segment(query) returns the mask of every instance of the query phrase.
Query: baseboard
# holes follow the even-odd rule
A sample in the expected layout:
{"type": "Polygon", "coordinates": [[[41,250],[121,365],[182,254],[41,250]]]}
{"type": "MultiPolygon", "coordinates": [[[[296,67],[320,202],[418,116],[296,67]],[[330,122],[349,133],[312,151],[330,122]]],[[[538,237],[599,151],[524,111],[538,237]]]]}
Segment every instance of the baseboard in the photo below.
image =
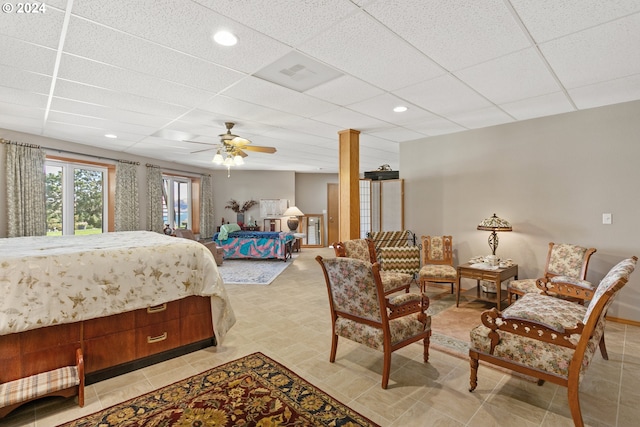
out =
{"type": "Polygon", "coordinates": [[[640,326],[640,321],[637,321],[628,319],[612,317],[607,315],[605,318],[608,321],[624,324],[635,326],[640,326]]]}

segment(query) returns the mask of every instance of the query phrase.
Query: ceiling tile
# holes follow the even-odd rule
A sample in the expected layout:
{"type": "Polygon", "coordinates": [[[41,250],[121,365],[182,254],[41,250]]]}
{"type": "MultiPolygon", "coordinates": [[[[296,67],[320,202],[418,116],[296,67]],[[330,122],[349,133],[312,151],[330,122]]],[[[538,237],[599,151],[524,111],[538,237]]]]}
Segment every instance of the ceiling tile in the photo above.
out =
{"type": "Polygon", "coordinates": [[[191,87],[205,90],[214,93],[224,89],[242,78],[246,75],[203,60],[122,32],[78,18],[73,18],[69,26],[69,35],[66,39],[64,47],[65,52],[114,66],[134,71],[191,87]]]}
{"type": "Polygon", "coordinates": [[[150,76],[69,55],[63,55],[59,72],[59,78],[78,82],[119,92],[132,94],[178,105],[188,106],[197,105],[214,95],[199,89],[191,88],[150,76]]]}
{"type": "Polygon", "coordinates": [[[376,97],[347,106],[348,108],[376,118],[392,124],[401,125],[420,119],[429,119],[435,117],[434,115],[389,93],[385,93],[376,97]],[[404,106],[408,108],[406,112],[394,112],[392,109],[398,106],[404,106]]]}
{"type": "Polygon", "coordinates": [[[591,0],[538,0],[534,1],[528,0],[510,0],[513,6],[529,32],[537,43],[544,42],[608,22],[631,14],[640,12],[640,3],[636,0],[617,0],[613,1],[591,0]]]}
{"type": "Polygon", "coordinates": [[[5,66],[0,64],[0,74],[2,77],[1,85],[7,87],[29,92],[47,95],[50,90],[52,79],[51,77],[26,71],[23,71],[16,68],[5,66]]]}
{"type": "MultiPolygon", "coordinates": [[[[62,29],[64,17],[64,13],[52,7],[48,7],[45,13],[32,14],[20,13],[0,13],[0,34],[38,45],[56,49],[58,45],[62,29]]],[[[17,2],[4,2],[15,6],[17,2]]]]}
{"type": "Polygon", "coordinates": [[[487,127],[511,122],[515,120],[497,107],[488,107],[482,109],[451,114],[446,118],[470,129],[487,127]]]}
{"type": "Polygon", "coordinates": [[[2,82],[0,82],[0,98],[3,102],[20,106],[25,106],[37,108],[45,110],[47,103],[47,96],[43,94],[39,94],[31,92],[18,90],[18,89],[2,86],[2,82]]]}
{"type": "Polygon", "coordinates": [[[354,129],[362,131],[365,129],[369,129],[381,127],[385,127],[386,123],[379,120],[345,108],[340,107],[332,111],[311,117],[312,119],[339,127],[343,130],[348,129],[354,129]]]}
{"type": "Polygon", "coordinates": [[[246,73],[250,73],[263,67],[275,58],[283,55],[290,50],[288,46],[249,28],[241,23],[223,16],[195,2],[173,1],[138,0],[134,8],[129,0],[111,0],[106,3],[100,0],[74,2],[73,10],[74,14],[143,38],[152,42],[246,73]],[[231,47],[221,46],[212,41],[213,34],[220,29],[226,29],[235,34],[239,40],[238,45],[231,47]]]}
{"type": "Polygon", "coordinates": [[[569,94],[579,109],[591,108],[618,103],[626,102],[640,99],[640,73],[632,76],[622,78],[582,87],[569,90],[569,94]]]}
{"type": "Polygon", "coordinates": [[[464,111],[469,111],[474,110],[491,105],[491,103],[469,87],[451,75],[446,75],[395,91],[397,95],[431,112],[442,115],[464,111]]]}
{"type": "Polygon", "coordinates": [[[0,57],[3,63],[8,64],[12,67],[23,70],[48,75],[53,75],[56,55],[56,51],[52,49],[28,43],[5,36],[0,36],[0,57]]]}
{"type": "Polygon", "coordinates": [[[244,24],[258,31],[294,47],[298,46],[302,42],[333,26],[344,17],[357,11],[357,7],[349,1],[339,0],[325,0],[321,2],[313,1],[297,2],[293,8],[290,0],[254,0],[248,2],[233,0],[196,0],[196,1],[221,14],[244,24]],[[295,23],[295,25],[289,25],[285,23],[295,23]],[[283,25],[273,25],[279,22],[283,25]]]}
{"type": "Polygon", "coordinates": [[[541,50],[564,86],[569,89],[640,73],[640,54],[638,54],[640,43],[640,13],[592,28],[555,40],[540,45],[541,50]]]}
{"type": "Polygon", "coordinates": [[[409,129],[422,134],[432,136],[453,133],[468,130],[466,128],[441,117],[436,116],[430,119],[422,120],[412,123],[408,123],[403,126],[408,129],[409,129]]]}
{"type": "Polygon", "coordinates": [[[498,104],[555,92],[561,89],[534,48],[529,48],[455,72],[454,74],[491,101],[498,104]]]}
{"type": "Polygon", "coordinates": [[[553,93],[501,104],[500,107],[518,120],[523,120],[575,111],[575,109],[563,91],[553,93]]]}
{"type": "MultiPolygon", "coordinates": [[[[439,0],[435,1],[413,0],[399,1],[380,1],[365,7],[369,13],[444,68],[450,70],[456,70],[486,61],[531,46],[521,29],[502,0],[471,1],[467,0],[439,0]]],[[[399,66],[413,64],[401,60],[399,66]]]]}
{"type": "Polygon", "coordinates": [[[352,76],[344,75],[343,76],[307,91],[305,93],[309,95],[337,105],[345,106],[353,103],[362,101],[384,93],[384,90],[378,88],[352,76]]]}
{"type": "Polygon", "coordinates": [[[368,82],[382,89],[391,90],[443,74],[443,70],[413,47],[389,31],[366,14],[359,13],[300,46],[300,50],[345,72],[368,82]]]}
{"type": "Polygon", "coordinates": [[[426,135],[404,128],[400,127],[392,127],[394,128],[385,129],[377,131],[370,132],[371,135],[377,137],[389,140],[389,141],[398,142],[418,139],[426,137],[426,135]]]}
{"type": "Polygon", "coordinates": [[[304,117],[309,117],[329,111],[336,107],[326,102],[298,92],[277,85],[254,77],[249,77],[223,92],[223,95],[240,99],[249,102],[304,117]]]}

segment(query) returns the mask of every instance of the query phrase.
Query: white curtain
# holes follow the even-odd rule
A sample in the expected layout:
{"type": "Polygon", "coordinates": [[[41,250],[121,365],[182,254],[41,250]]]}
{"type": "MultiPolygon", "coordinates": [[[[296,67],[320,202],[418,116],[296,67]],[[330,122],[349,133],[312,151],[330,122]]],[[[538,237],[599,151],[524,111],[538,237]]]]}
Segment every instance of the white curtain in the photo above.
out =
{"type": "Polygon", "coordinates": [[[139,203],[137,173],[137,165],[129,162],[121,161],[116,165],[115,213],[115,231],[134,231],[140,229],[139,212],[139,203]]]}
{"type": "Polygon", "coordinates": [[[200,237],[204,239],[213,237],[216,230],[216,226],[214,222],[213,188],[212,175],[202,175],[201,180],[201,191],[200,198],[201,202],[200,209],[200,237]]]}
{"type": "Polygon", "coordinates": [[[160,168],[151,164],[147,164],[147,195],[148,199],[147,220],[148,229],[162,234],[164,225],[163,216],[163,183],[162,172],[160,168]]]}
{"type": "Polygon", "coordinates": [[[35,236],[41,236],[46,235],[46,211],[45,198],[46,188],[45,167],[46,153],[38,146],[12,142],[6,142],[6,163],[7,207],[8,228],[7,233],[8,237],[35,236]]]}

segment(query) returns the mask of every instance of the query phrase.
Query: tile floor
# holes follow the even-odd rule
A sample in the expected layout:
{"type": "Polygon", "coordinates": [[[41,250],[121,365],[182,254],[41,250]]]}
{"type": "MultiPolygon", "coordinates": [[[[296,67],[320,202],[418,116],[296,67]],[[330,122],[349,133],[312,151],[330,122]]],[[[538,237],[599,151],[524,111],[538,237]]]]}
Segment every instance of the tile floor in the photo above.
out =
{"type": "MultiPolygon", "coordinates": [[[[259,351],[280,362],[321,389],[383,426],[522,426],[573,426],[566,402],[566,389],[549,383],[540,387],[485,366],[480,367],[478,388],[472,393],[468,392],[469,378],[468,361],[431,349],[429,364],[422,363],[422,344],[413,344],[394,353],[389,389],[380,389],[382,354],[343,339],[339,343],[336,363],[329,363],[330,327],[326,289],[320,267],[314,259],[316,255],[333,257],[333,250],[304,248],[292,264],[270,286],[230,285],[226,286],[238,321],[222,344],[88,386],[85,406],[79,409],[72,399],[49,399],[24,406],[0,421],[0,426],[53,426],[82,416],[171,383],[247,354],[259,351]]],[[[640,328],[609,322],[606,334],[610,360],[605,362],[597,354],[581,387],[583,414],[588,426],[636,426],[640,417],[640,389],[636,386],[640,380],[640,328]]]]}

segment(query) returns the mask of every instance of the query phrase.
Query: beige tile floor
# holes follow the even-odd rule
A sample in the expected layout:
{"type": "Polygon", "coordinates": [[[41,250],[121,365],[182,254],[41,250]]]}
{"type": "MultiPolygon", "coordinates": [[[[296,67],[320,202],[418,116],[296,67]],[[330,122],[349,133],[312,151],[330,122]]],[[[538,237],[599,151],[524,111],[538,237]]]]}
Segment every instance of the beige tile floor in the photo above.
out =
{"type": "MultiPolygon", "coordinates": [[[[472,393],[468,392],[469,376],[468,361],[431,349],[429,364],[422,363],[422,344],[413,344],[394,353],[389,389],[380,388],[382,357],[380,353],[343,339],[339,343],[336,363],[329,363],[330,327],[326,288],[320,267],[313,258],[317,255],[333,257],[333,250],[304,248],[292,264],[270,286],[228,285],[227,289],[238,321],[222,344],[88,386],[85,406],[79,409],[72,399],[49,399],[24,406],[0,422],[0,426],[53,426],[82,416],[150,391],[250,353],[259,351],[280,362],[321,389],[383,426],[573,426],[567,406],[566,388],[547,383],[541,387],[484,366],[480,367],[478,388],[472,393]]],[[[640,354],[640,328],[609,322],[607,329],[609,361],[604,361],[597,354],[581,386],[583,414],[589,426],[636,426],[640,419],[640,354]]]]}

